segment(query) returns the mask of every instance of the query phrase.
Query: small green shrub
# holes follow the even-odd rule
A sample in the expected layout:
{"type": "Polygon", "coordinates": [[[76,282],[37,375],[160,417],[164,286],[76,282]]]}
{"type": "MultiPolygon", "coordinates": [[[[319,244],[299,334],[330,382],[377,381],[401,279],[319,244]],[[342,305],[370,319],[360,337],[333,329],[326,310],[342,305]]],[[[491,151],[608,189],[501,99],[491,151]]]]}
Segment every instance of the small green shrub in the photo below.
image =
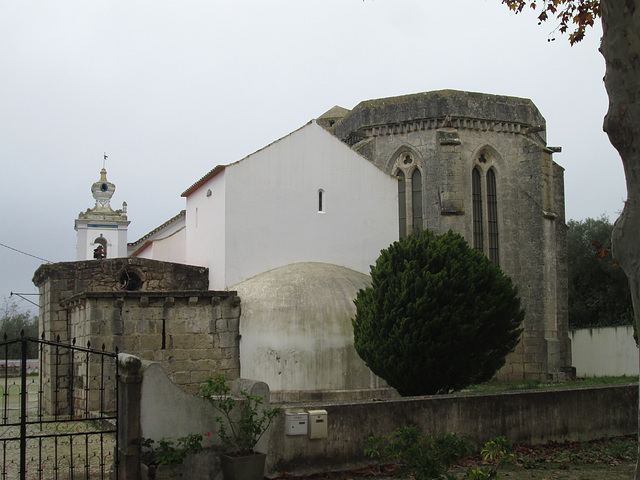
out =
{"type": "Polygon", "coordinates": [[[492,464],[491,466],[471,468],[467,470],[465,480],[477,480],[498,478],[498,467],[508,462],[513,462],[515,456],[512,450],[512,444],[505,436],[498,436],[486,442],[481,450],[481,455],[484,461],[492,464]]]}
{"type": "Polygon", "coordinates": [[[142,448],[141,459],[144,464],[157,466],[164,465],[174,466],[182,464],[188,453],[197,453],[201,451],[202,447],[201,443],[203,438],[203,434],[190,434],[185,437],[178,438],[176,444],[172,439],[162,438],[158,441],[158,446],[154,447],[155,440],[147,438],[143,438],[141,442],[142,448]]]}
{"type": "Polygon", "coordinates": [[[497,473],[493,468],[489,467],[477,467],[473,468],[469,468],[465,475],[464,480],[474,480],[493,479],[498,478],[497,473]]]}
{"type": "Polygon", "coordinates": [[[388,436],[374,436],[369,438],[366,443],[365,454],[374,458],[381,458],[398,463],[399,467],[397,473],[399,477],[404,478],[411,476],[416,480],[449,479],[456,478],[447,472],[460,458],[473,453],[473,444],[469,439],[460,437],[453,433],[434,435],[424,435],[415,427],[401,427],[388,436]]]}
{"type": "MultiPolygon", "coordinates": [[[[458,463],[461,458],[470,455],[474,452],[474,444],[469,438],[461,437],[454,433],[433,435],[424,435],[415,427],[400,427],[389,436],[373,436],[367,439],[365,447],[365,454],[371,457],[384,459],[398,464],[397,477],[402,478],[411,478],[417,480],[454,480],[457,478],[449,472],[450,468],[458,463]]],[[[477,467],[470,467],[466,472],[462,480],[498,479],[498,467],[515,458],[511,444],[504,436],[499,436],[485,443],[481,451],[483,461],[493,464],[489,466],[477,467]]]]}

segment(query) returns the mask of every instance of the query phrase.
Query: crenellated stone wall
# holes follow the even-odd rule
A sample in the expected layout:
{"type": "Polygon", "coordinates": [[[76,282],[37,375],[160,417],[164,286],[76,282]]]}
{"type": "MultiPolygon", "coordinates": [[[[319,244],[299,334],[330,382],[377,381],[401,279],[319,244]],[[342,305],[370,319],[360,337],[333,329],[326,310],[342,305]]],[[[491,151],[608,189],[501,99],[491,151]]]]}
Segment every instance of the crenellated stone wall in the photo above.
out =
{"type": "MultiPolygon", "coordinates": [[[[35,273],[34,280],[40,291],[39,332],[46,340],[95,349],[134,354],[142,359],[160,362],[172,381],[188,392],[195,394],[208,375],[223,373],[231,380],[239,377],[239,334],[240,300],[234,291],[217,292],[208,290],[208,269],[204,268],[138,258],[68,262],[42,265],[35,273]]],[[[45,382],[68,367],[71,380],[79,377],[80,364],[64,363],[50,355],[45,357],[41,366],[45,382]]],[[[45,398],[53,399],[51,392],[45,392],[45,398]]],[[[69,385],[81,386],[79,382],[68,381],[69,385]]],[[[58,410],[67,407],[57,401],[58,410]]],[[[49,400],[48,409],[52,409],[53,401],[49,400]]],[[[68,398],[58,393],[55,398],[68,398]]],[[[90,364],[89,369],[98,368],[90,364]]]]}

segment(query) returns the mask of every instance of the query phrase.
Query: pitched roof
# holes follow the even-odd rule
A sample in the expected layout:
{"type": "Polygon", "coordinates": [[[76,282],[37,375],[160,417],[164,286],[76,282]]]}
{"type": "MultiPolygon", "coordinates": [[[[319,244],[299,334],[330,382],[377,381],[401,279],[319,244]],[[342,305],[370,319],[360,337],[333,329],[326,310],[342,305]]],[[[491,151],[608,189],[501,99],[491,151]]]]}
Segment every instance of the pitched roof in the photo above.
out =
{"type": "Polygon", "coordinates": [[[128,244],[129,248],[140,244],[146,240],[159,231],[163,229],[186,215],[186,210],[182,210],[181,212],[170,219],[161,225],[149,232],[139,239],[135,241],[128,244]]]}

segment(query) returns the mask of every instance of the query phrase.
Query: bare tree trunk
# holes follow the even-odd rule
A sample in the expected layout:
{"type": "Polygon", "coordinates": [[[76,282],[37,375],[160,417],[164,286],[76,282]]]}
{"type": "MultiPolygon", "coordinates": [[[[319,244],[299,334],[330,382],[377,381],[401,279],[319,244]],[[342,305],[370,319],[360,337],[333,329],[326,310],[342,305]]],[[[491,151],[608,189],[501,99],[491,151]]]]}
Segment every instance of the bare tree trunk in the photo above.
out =
{"type": "MultiPolygon", "coordinates": [[[[615,224],[612,241],[614,258],[628,276],[637,326],[640,313],[640,0],[601,0],[603,35],[600,50],[606,61],[605,85],[609,98],[609,107],[604,122],[604,129],[613,145],[620,154],[625,171],[627,190],[627,200],[622,213],[615,224]]],[[[634,478],[640,480],[640,454],[634,478]]],[[[640,404],[639,406],[639,427],[640,425],[640,404]]]]}

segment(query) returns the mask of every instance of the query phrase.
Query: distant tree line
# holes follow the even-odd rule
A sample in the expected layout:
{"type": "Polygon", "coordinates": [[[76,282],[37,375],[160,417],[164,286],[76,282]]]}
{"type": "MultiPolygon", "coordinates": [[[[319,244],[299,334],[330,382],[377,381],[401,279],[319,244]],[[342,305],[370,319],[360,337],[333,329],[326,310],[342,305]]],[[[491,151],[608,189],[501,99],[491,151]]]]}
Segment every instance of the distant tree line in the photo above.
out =
{"type": "Polygon", "coordinates": [[[605,215],[597,219],[589,218],[581,221],[569,220],[568,225],[567,243],[568,257],[568,311],[570,328],[580,328],[625,325],[633,324],[633,310],[627,277],[621,268],[615,264],[611,251],[611,238],[613,225],[605,215]]]}
{"type": "MultiPolygon", "coordinates": [[[[38,334],[38,317],[21,310],[15,302],[5,298],[0,309],[0,342],[7,340],[19,339],[23,331],[25,336],[37,338],[38,334]]],[[[4,344],[0,345],[0,359],[19,359],[21,356],[21,344],[18,342],[7,346],[4,344]]],[[[27,358],[37,358],[37,344],[31,342],[28,345],[27,358]]]]}

